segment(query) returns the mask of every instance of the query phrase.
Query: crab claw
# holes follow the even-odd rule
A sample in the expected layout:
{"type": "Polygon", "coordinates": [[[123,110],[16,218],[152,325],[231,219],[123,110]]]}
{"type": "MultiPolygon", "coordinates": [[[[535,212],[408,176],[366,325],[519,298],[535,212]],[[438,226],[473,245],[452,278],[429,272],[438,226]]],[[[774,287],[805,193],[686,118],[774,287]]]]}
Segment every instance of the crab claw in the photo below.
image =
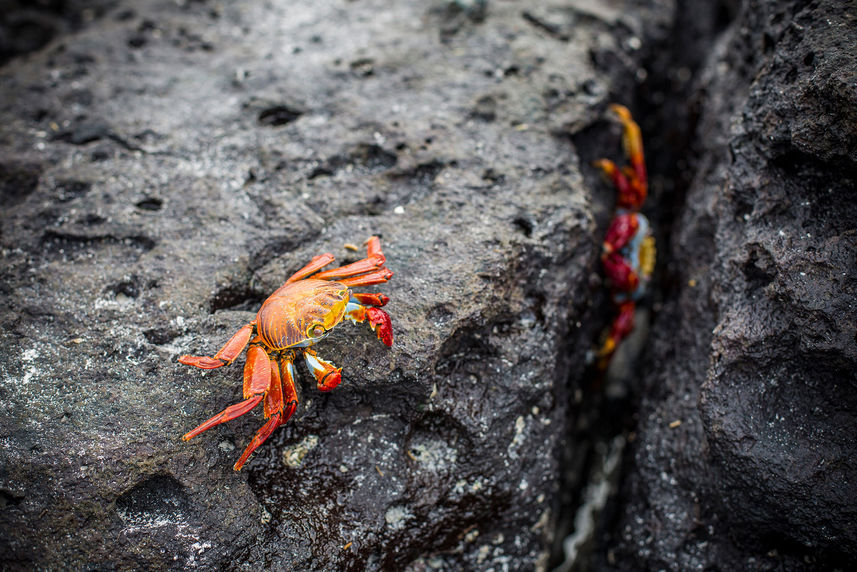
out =
{"type": "Polygon", "coordinates": [[[372,330],[376,332],[378,338],[387,346],[391,348],[393,341],[393,336],[392,325],[390,317],[386,312],[378,308],[372,307],[366,308],[366,314],[369,320],[369,324],[372,330]]]}
{"type": "Polygon", "coordinates": [[[316,353],[311,350],[305,350],[305,362],[317,381],[317,388],[322,392],[330,391],[340,384],[341,380],[341,372],[342,368],[338,368],[329,362],[318,358],[316,353]]]}
{"type": "Polygon", "coordinates": [[[352,293],[352,298],[361,304],[367,305],[371,305],[380,307],[386,305],[390,300],[388,296],[380,293],[352,293]]]}

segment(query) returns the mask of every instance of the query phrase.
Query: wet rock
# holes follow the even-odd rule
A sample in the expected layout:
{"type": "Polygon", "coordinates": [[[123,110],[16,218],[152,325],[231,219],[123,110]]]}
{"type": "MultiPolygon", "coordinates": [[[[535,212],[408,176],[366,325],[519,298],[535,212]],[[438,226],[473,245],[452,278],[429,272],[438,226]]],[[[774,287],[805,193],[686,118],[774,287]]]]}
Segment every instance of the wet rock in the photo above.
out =
{"type": "Polygon", "coordinates": [[[697,171],[669,246],[677,288],[654,323],[652,351],[634,449],[634,465],[625,487],[621,515],[602,562],[627,570],[652,569],[686,570],[725,569],[790,570],[852,568],[857,554],[857,509],[854,429],[857,425],[857,309],[854,305],[857,249],[854,134],[857,130],[857,68],[850,51],[857,34],[853,9],[838,2],[781,3],[750,0],[742,3],[738,14],[702,71],[697,171]]]}
{"type": "Polygon", "coordinates": [[[572,415],[570,391],[579,385],[592,335],[590,276],[597,266],[599,231],[569,133],[599,121],[608,97],[637,78],[635,51],[622,44],[629,27],[669,17],[667,8],[582,16],[590,26],[571,26],[580,3],[551,3],[537,17],[563,30],[560,38],[507,3],[447,3],[328,2],[280,6],[269,3],[137,2],[111,10],[95,24],[0,68],[0,139],[4,148],[2,239],[3,288],[0,292],[0,393],[5,413],[0,419],[0,559],[17,568],[148,568],[323,569],[528,568],[545,565],[551,535],[562,439],[572,415]],[[207,373],[175,363],[181,353],[214,353],[283,279],[319,252],[332,251],[343,263],[357,258],[341,245],[379,234],[395,278],[385,286],[396,337],[392,350],[381,345],[367,329],[343,324],[317,349],[345,370],[338,390],[322,396],[305,382],[300,410],[257,453],[240,474],[230,468],[263,419],[255,412],[184,443],[179,436],[240,397],[240,364],[207,373]],[[589,57],[594,46],[620,55],[597,64],[589,57]],[[488,98],[495,104],[474,116],[474,104],[488,98]]]}

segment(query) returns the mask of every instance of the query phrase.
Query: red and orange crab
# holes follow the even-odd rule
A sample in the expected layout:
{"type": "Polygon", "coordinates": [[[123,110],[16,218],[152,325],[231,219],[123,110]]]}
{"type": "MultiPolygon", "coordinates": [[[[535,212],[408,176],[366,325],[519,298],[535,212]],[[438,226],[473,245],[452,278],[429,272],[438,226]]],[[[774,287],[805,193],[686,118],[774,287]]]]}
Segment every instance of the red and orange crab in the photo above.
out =
{"type": "Polygon", "coordinates": [[[594,163],[612,182],[617,192],[616,211],[604,239],[601,258],[604,271],[611,284],[613,301],[617,308],[617,313],[606,339],[598,353],[600,369],[605,369],[620,342],[633,331],[636,303],[644,296],[654,268],[656,251],[648,220],[639,211],[647,195],[647,176],[644,160],[641,130],[626,107],[614,103],[609,108],[619,119],[623,127],[622,144],[630,164],[621,168],[608,159],[600,159],[594,163]]]}
{"type": "Polygon", "coordinates": [[[243,402],[232,405],[183,436],[183,440],[188,440],[210,428],[243,415],[262,402],[264,415],[268,420],[258,431],[234,466],[239,471],[251,454],[280,426],[286,423],[298,406],[298,393],[295,383],[294,361],[302,355],[320,391],[331,391],[341,382],[341,369],[319,358],[311,346],[326,337],[335,326],[345,319],[358,323],[366,321],[384,344],[392,347],[393,335],[390,316],[381,309],[389,300],[386,295],[375,293],[354,293],[350,288],[386,283],[394,273],[386,268],[379,238],[372,236],[367,241],[367,257],[354,263],[319,272],[335,260],[330,252],[316,256],[305,266],[296,272],[264,301],[254,320],[240,328],[213,357],[183,355],[178,362],[204,369],[212,369],[231,364],[248,345],[243,381],[243,402]]]}

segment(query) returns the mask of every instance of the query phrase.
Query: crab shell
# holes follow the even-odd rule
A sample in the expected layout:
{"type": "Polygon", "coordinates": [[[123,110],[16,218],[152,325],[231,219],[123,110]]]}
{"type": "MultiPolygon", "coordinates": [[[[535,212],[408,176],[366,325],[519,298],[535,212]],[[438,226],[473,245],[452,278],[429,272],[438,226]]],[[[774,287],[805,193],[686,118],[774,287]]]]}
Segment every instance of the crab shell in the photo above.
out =
{"type": "Polygon", "coordinates": [[[634,218],[637,226],[636,230],[626,245],[619,250],[621,256],[638,278],[638,283],[636,289],[629,291],[622,291],[614,293],[614,300],[619,303],[629,300],[637,301],[645,295],[655,266],[656,250],[648,219],[642,213],[628,213],[620,211],[620,216],[629,216],[634,218]]]}
{"type": "Polygon", "coordinates": [[[351,292],[345,284],[318,279],[304,279],[284,285],[273,293],[263,304],[257,314],[257,332],[267,346],[276,350],[291,348],[308,347],[327,336],[330,330],[344,319],[351,292]]]}

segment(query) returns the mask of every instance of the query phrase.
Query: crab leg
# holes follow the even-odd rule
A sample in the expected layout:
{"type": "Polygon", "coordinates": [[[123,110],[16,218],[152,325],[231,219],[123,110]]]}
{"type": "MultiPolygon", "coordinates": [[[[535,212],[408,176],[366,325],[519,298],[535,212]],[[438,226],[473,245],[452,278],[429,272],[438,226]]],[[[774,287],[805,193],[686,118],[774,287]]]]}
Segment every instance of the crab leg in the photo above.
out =
{"type": "Polygon", "coordinates": [[[330,253],[326,253],[316,256],[306,265],[291,276],[284,284],[289,284],[293,282],[304,278],[312,274],[335,260],[335,257],[330,253]]]}
{"type": "Polygon", "coordinates": [[[602,370],[606,368],[619,343],[633,331],[634,324],[635,302],[631,301],[625,301],[618,305],[619,312],[612,324],[610,332],[607,338],[598,353],[599,359],[599,366],[602,370]]]}
{"type": "Polygon", "coordinates": [[[384,311],[375,307],[366,307],[355,302],[350,301],[346,307],[345,318],[349,319],[356,323],[368,320],[370,328],[376,333],[378,338],[386,345],[391,347],[393,340],[393,334],[390,316],[384,311]]]}
{"type": "Polygon", "coordinates": [[[349,287],[356,286],[364,286],[378,284],[387,282],[393,275],[392,271],[386,268],[382,268],[371,273],[358,276],[347,277],[337,281],[349,287]]]}
{"type": "Polygon", "coordinates": [[[593,166],[601,170],[604,174],[613,184],[619,197],[628,196],[632,194],[632,186],[630,181],[626,174],[612,161],[608,159],[600,159],[593,162],[593,166]]]}
{"type": "Polygon", "coordinates": [[[265,417],[270,419],[257,432],[233,467],[236,472],[240,470],[254,451],[265,442],[275,429],[286,423],[295,411],[298,401],[294,378],[293,353],[279,362],[272,358],[270,359],[271,377],[269,390],[265,396],[264,405],[265,417]]]}
{"type": "Polygon", "coordinates": [[[321,272],[313,278],[329,280],[348,277],[366,273],[382,268],[386,260],[380,246],[380,240],[374,236],[367,239],[367,257],[356,262],[337,268],[321,272]]]}
{"type": "Polygon", "coordinates": [[[317,381],[317,388],[321,391],[329,391],[335,388],[341,381],[341,372],[342,368],[338,368],[329,362],[317,357],[316,351],[309,349],[305,349],[304,354],[306,365],[317,381]]]}
{"type": "Polygon", "coordinates": [[[623,292],[633,292],[639,285],[640,279],[637,273],[619,253],[614,252],[602,258],[602,262],[605,273],[610,280],[612,284],[613,289],[623,292]]]}
{"type": "Polygon", "coordinates": [[[609,107],[611,111],[617,115],[623,126],[623,134],[622,141],[624,150],[630,161],[636,180],[641,184],[644,194],[647,186],[647,177],[643,153],[643,148],[641,131],[638,124],[634,121],[629,110],[624,106],[617,104],[611,104],[609,107]]]}
{"type": "Polygon", "coordinates": [[[262,347],[255,345],[248,350],[244,373],[244,384],[243,391],[244,401],[228,407],[196,428],[184,435],[182,440],[188,440],[213,427],[236,418],[248,412],[261,402],[270,386],[272,378],[271,367],[268,356],[262,347]]]}
{"type": "Polygon", "coordinates": [[[178,361],[183,364],[197,367],[203,369],[214,369],[229,364],[237,358],[248,343],[252,335],[256,323],[255,320],[240,328],[224,345],[213,357],[184,355],[178,358],[178,361]]]}
{"type": "Polygon", "coordinates": [[[635,211],[639,210],[647,195],[647,176],[643,152],[642,136],[639,126],[633,119],[630,112],[626,107],[616,104],[612,104],[609,109],[617,116],[623,127],[622,144],[630,165],[620,169],[613,161],[602,159],[596,161],[592,164],[601,170],[612,182],[617,192],[617,207],[635,211]]]}
{"type": "Polygon", "coordinates": [[[639,227],[639,222],[637,216],[633,213],[617,214],[611,222],[603,242],[603,256],[606,256],[621,249],[631,241],[639,227]]]}

